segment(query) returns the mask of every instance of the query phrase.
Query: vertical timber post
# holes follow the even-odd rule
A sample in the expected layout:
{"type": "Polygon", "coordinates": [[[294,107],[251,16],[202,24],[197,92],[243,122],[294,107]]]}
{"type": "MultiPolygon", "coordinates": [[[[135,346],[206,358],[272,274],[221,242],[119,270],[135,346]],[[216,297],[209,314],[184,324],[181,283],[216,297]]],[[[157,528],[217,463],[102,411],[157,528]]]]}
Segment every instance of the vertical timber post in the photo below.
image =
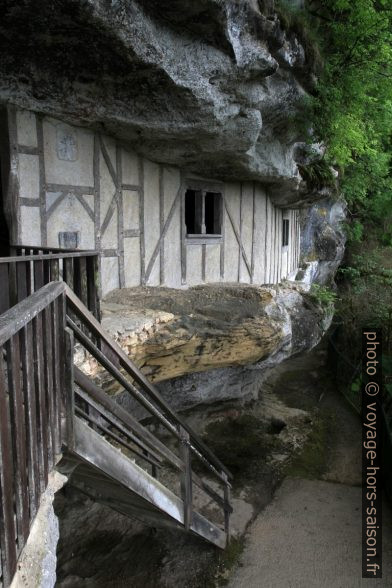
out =
{"type": "Polygon", "coordinates": [[[184,464],[184,470],[181,477],[181,492],[184,505],[184,526],[187,531],[190,529],[192,521],[192,474],[189,441],[189,433],[180,425],[179,430],[181,438],[180,453],[181,458],[184,464]]]}
{"type": "Polygon", "coordinates": [[[225,472],[221,471],[221,475],[225,482],[224,491],[224,528],[226,535],[226,543],[230,542],[229,541],[230,535],[230,528],[229,524],[230,516],[230,509],[229,511],[230,503],[230,487],[228,482],[228,478],[225,472]]]}
{"type": "Polygon", "coordinates": [[[65,395],[64,399],[65,403],[65,423],[63,439],[69,450],[72,450],[74,446],[74,416],[75,412],[74,399],[74,365],[73,361],[74,347],[74,336],[72,330],[67,327],[64,329],[65,339],[64,375],[65,395]]]}

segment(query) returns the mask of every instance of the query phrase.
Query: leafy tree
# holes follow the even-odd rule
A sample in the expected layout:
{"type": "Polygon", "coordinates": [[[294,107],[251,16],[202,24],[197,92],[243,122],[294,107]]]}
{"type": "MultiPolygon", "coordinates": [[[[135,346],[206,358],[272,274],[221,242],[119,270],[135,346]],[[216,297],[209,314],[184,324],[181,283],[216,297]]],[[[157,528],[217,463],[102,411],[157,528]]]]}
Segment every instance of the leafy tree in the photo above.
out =
{"type": "Polygon", "coordinates": [[[316,48],[309,53],[316,78],[308,105],[308,116],[311,122],[310,141],[318,140],[326,144],[326,163],[335,167],[339,172],[339,189],[347,202],[348,216],[346,225],[348,241],[345,262],[339,273],[339,299],[337,303],[337,321],[340,325],[339,335],[335,342],[338,348],[338,356],[345,358],[339,364],[340,376],[345,370],[351,374],[345,381],[351,394],[356,392],[357,368],[361,353],[361,326],[383,327],[386,356],[392,357],[392,0],[307,0],[305,12],[296,19],[293,9],[286,20],[287,26],[302,33],[306,49],[313,43],[316,48]],[[354,389],[349,380],[354,376],[354,389]],[[314,60],[313,55],[319,55],[320,59],[314,60]]]}

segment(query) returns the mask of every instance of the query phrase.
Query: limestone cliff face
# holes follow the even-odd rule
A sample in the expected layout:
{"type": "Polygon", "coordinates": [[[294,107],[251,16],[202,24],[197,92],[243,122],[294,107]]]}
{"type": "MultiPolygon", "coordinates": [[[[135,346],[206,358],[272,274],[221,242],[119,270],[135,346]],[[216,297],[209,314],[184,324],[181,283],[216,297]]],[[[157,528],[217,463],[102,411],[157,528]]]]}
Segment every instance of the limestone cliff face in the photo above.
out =
{"type": "Polygon", "coordinates": [[[26,0],[22,3],[2,0],[0,30],[0,101],[9,102],[79,124],[96,128],[120,138],[152,160],[175,165],[207,177],[238,180],[256,180],[269,185],[271,193],[279,205],[313,200],[318,197],[301,179],[297,163],[303,163],[304,140],[294,120],[302,110],[302,100],[313,83],[310,60],[296,35],[284,29],[275,11],[273,1],[241,0],[56,0],[26,0]]]}
{"type": "Polygon", "coordinates": [[[346,239],[342,224],[345,219],[345,204],[342,200],[333,201],[327,199],[314,204],[306,210],[301,211],[301,256],[303,261],[308,262],[309,267],[308,274],[308,282],[313,281],[322,285],[330,285],[333,281],[335,273],[343,258],[346,239]]]}

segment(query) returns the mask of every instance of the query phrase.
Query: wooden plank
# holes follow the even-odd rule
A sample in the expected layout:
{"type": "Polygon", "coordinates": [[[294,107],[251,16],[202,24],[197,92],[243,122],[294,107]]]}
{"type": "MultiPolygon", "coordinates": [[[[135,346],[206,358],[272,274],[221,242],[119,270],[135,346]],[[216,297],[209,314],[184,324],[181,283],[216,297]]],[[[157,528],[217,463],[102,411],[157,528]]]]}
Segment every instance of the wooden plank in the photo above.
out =
{"type": "MultiPolygon", "coordinates": [[[[78,297],[81,298],[81,275],[80,258],[73,260],[73,290],[78,297]]],[[[67,280],[64,281],[68,281],[68,270],[69,268],[67,266],[66,271],[66,276],[67,280]]]]}
{"type": "Polygon", "coordinates": [[[79,258],[79,263],[80,285],[80,298],[85,305],[88,306],[88,294],[87,275],[87,271],[86,258],[82,257],[83,258],[79,258]]]}
{"type": "Polygon", "coordinates": [[[241,238],[238,232],[236,227],[227,202],[225,199],[225,207],[236,238],[243,258],[250,277],[251,273],[251,268],[247,258],[246,253],[242,244],[241,238]]]}
{"type": "Polygon", "coordinates": [[[99,279],[98,268],[98,257],[86,257],[86,271],[87,293],[87,299],[88,301],[86,305],[91,313],[99,320],[100,320],[99,306],[98,289],[99,291],[97,279],[99,279]]]}
{"type": "Polygon", "coordinates": [[[52,308],[54,303],[53,302],[43,310],[43,351],[44,363],[45,385],[46,404],[47,408],[48,430],[48,469],[50,472],[55,462],[55,451],[57,431],[54,398],[53,373],[54,369],[53,362],[53,350],[52,327],[52,308]]]}
{"type": "Polygon", "coordinates": [[[92,399],[93,399],[111,414],[111,416],[117,419],[142,439],[139,443],[140,448],[150,451],[157,452],[165,459],[179,470],[183,470],[183,462],[169,449],[147,429],[140,424],[129,412],[125,410],[100,389],[98,386],[77,368],[75,366],[75,380],[78,385],[89,394],[92,399]]]}
{"type": "MultiPolygon", "coordinates": [[[[111,409],[108,410],[95,400],[91,396],[83,390],[79,388],[75,393],[79,397],[87,404],[88,409],[92,408],[93,410],[85,414],[85,418],[89,421],[94,422],[101,427],[101,423],[95,420],[92,416],[93,411],[97,417],[100,416],[133,443],[143,451],[143,456],[151,457],[156,465],[160,466],[162,462],[161,458],[154,449],[152,449],[142,441],[119,419],[112,413],[111,409]]],[[[182,462],[180,468],[182,470],[182,462]]]]}
{"type": "MultiPolygon", "coordinates": [[[[238,277],[237,281],[240,282],[241,274],[241,265],[242,243],[242,226],[243,220],[242,216],[243,200],[243,185],[241,181],[240,183],[239,212],[239,225],[238,242],[239,246],[238,257],[238,277]]],[[[233,225],[233,229],[234,231],[234,227],[233,225]]],[[[236,236],[237,238],[237,233],[236,236]]]]}
{"type": "Polygon", "coordinates": [[[251,261],[251,276],[250,283],[254,283],[255,265],[255,248],[256,242],[255,244],[256,236],[256,193],[255,182],[253,182],[252,208],[252,238],[251,261]]]}
{"type": "Polygon", "coordinates": [[[138,169],[140,186],[139,195],[139,219],[140,241],[140,257],[141,279],[141,285],[145,285],[147,280],[146,278],[145,257],[145,247],[144,216],[144,164],[142,156],[138,156],[138,169]]]}
{"type": "Polygon", "coordinates": [[[192,523],[192,514],[193,510],[192,503],[192,473],[189,444],[189,433],[181,427],[179,429],[181,439],[180,446],[180,455],[185,465],[185,469],[181,476],[181,493],[184,506],[184,527],[188,532],[192,523]]]}
{"type": "Polygon", "coordinates": [[[0,315],[2,314],[10,308],[9,291],[9,278],[8,271],[9,267],[8,264],[2,263],[4,264],[0,264],[0,282],[1,286],[0,291],[0,315]]]}
{"type": "Polygon", "coordinates": [[[74,262],[73,258],[65,258],[63,262],[63,279],[66,284],[73,290],[74,288],[74,262]]]}
{"type": "MultiPolygon", "coordinates": [[[[111,486],[110,490],[113,491],[115,487],[121,488],[125,493],[126,500],[124,502],[129,503],[132,499],[132,493],[144,499],[148,505],[158,508],[160,518],[163,513],[182,524],[183,520],[183,503],[181,499],[141,468],[118,451],[77,417],[75,421],[75,434],[76,438],[75,451],[80,457],[105,474],[111,486]],[[113,480],[117,481],[113,486],[113,480]]],[[[198,513],[194,511],[191,530],[205,538],[219,547],[224,549],[226,542],[226,536],[221,529],[198,513]]],[[[112,508],[116,508],[116,501],[112,501],[112,508]]]]}
{"type": "Polygon", "coordinates": [[[51,261],[53,260],[43,260],[43,270],[44,284],[46,284],[52,281],[51,274],[50,275],[51,261]]]}
{"type": "Polygon", "coordinates": [[[42,493],[46,487],[48,476],[48,425],[45,386],[44,362],[43,341],[42,312],[33,319],[33,345],[34,353],[35,373],[34,371],[38,421],[38,426],[40,477],[40,492],[42,493]]]}
{"type": "Polygon", "coordinates": [[[221,232],[222,238],[220,244],[220,277],[222,281],[224,279],[225,257],[225,223],[224,206],[225,194],[222,190],[221,200],[220,217],[221,228],[221,232]]]}
{"type": "Polygon", "coordinates": [[[266,193],[265,198],[265,212],[264,233],[264,268],[263,283],[268,283],[267,257],[268,233],[268,197],[266,193]]]}
{"type": "MultiPolygon", "coordinates": [[[[162,234],[164,226],[164,173],[164,169],[161,164],[159,167],[159,211],[160,231],[160,235],[162,234]]],[[[165,281],[164,260],[164,239],[160,240],[160,246],[159,250],[160,262],[160,285],[163,285],[165,281]]]]}
{"type": "Polygon", "coordinates": [[[74,420],[75,410],[74,387],[74,364],[73,360],[74,350],[74,335],[71,329],[67,327],[65,330],[65,348],[64,365],[65,387],[65,391],[66,395],[65,400],[66,430],[66,444],[70,452],[74,449],[74,443],[75,439],[74,434],[74,420]]]}
{"type": "Polygon", "coordinates": [[[146,453],[139,451],[133,446],[111,430],[104,426],[100,420],[96,419],[90,414],[88,414],[78,407],[76,405],[75,411],[77,415],[82,417],[89,423],[94,425],[94,430],[101,430],[105,436],[109,437],[115,441],[120,445],[124,447],[130,451],[135,455],[140,458],[146,461],[155,467],[160,467],[159,462],[152,458],[150,453],[146,452],[146,453]]]}
{"type": "Polygon", "coordinates": [[[11,252],[13,251],[18,252],[14,255],[32,255],[34,252],[44,254],[57,254],[62,252],[66,254],[80,254],[82,255],[91,253],[96,255],[97,251],[88,249],[87,250],[81,249],[76,250],[72,250],[64,248],[50,246],[50,247],[25,244],[11,244],[11,252]]]}
{"type": "Polygon", "coordinates": [[[34,286],[34,291],[36,291],[43,287],[45,283],[44,280],[44,274],[43,261],[40,259],[36,259],[38,260],[34,260],[33,264],[34,286]]]}
{"type": "Polygon", "coordinates": [[[31,293],[30,274],[30,262],[23,262],[15,264],[16,268],[17,278],[17,301],[19,302],[27,297],[31,293]]]}
{"type": "Polygon", "coordinates": [[[3,350],[0,346],[0,462],[1,466],[0,471],[0,530],[2,565],[5,585],[9,585],[16,568],[17,553],[16,552],[16,532],[14,518],[14,499],[13,495],[14,481],[14,471],[12,451],[12,445],[9,414],[7,403],[7,388],[4,370],[3,355],[3,350]]]}
{"type": "Polygon", "coordinates": [[[9,294],[9,298],[10,308],[18,303],[17,282],[17,278],[16,263],[10,262],[8,266],[8,273],[9,271],[8,280],[9,294]]]}
{"type": "Polygon", "coordinates": [[[47,219],[49,216],[49,212],[46,208],[46,192],[47,188],[46,183],[45,158],[44,153],[44,143],[43,120],[43,114],[36,114],[36,123],[37,143],[39,154],[39,186],[40,208],[41,232],[41,241],[45,247],[47,243],[47,219]]]}
{"type": "Polygon", "coordinates": [[[61,418],[62,396],[61,391],[62,387],[61,378],[61,371],[60,367],[62,359],[61,350],[61,340],[63,328],[63,319],[62,315],[63,307],[63,301],[61,296],[52,303],[52,310],[51,317],[52,323],[53,345],[52,351],[53,353],[53,379],[54,401],[54,416],[56,425],[56,436],[54,450],[57,457],[61,452],[61,418]]]}
{"type": "Polygon", "coordinates": [[[182,285],[186,285],[187,275],[187,253],[186,238],[187,230],[185,220],[185,205],[186,185],[183,186],[183,181],[181,181],[181,188],[182,188],[180,196],[180,220],[181,242],[181,281],[182,285]]]}
{"type": "MultiPolygon", "coordinates": [[[[234,511],[231,505],[226,503],[224,497],[220,496],[216,491],[194,472],[192,472],[192,481],[197,485],[209,496],[220,506],[230,514],[234,511]]],[[[225,474],[222,474],[222,478],[224,478],[225,474]]],[[[230,483],[229,485],[228,485],[230,490],[230,483]]]]}
{"type": "MultiPolygon", "coordinates": [[[[227,538],[229,539],[230,533],[230,513],[234,510],[231,508],[230,499],[230,486],[229,486],[227,478],[226,479],[226,483],[224,486],[224,527],[227,538]]],[[[226,477],[225,473],[223,471],[221,476],[226,477]]]]}
{"type": "Polygon", "coordinates": [[[118,180],[117,175],[110,158],[103,140],[101,135],[100,137],[99,135],[100,146],[102,153],[103,156],[114,185],[117,189],[118,184],[118,180]]]}
{"type": "MultiPolygon", "coordinates": [[[[65,285],[66,291],[67,301],[77,316],[83,320],[88,322],[88,327],[92,334],[99,339],[102,339],[118,358],[122,368],[130,375],[135,382],[143,388],[143,389],[165,413],[171,417],[191,434],[192,440],[196,445],[213,464],[221,470],[225,471],[229,478],[233,478],[231,474],[209,449],[201,439],[196,435],[185,421],[175,413],[167,402],[162,397],[156,388],[147,379],[121,348],[118,344],[109,338],[99,322],[88,312],[87,308],[83,305],[69,288],[65,285]]],[[[133,394],[137,393],[142,399],[150,404],[141,393],[132,386],[133,394]]],[[[83,344],[89,345],[92,350],[94,347],[90,341],[85,338],[83,344]]],[[[129,388],[130,384],[120,372],[121,379],[129,388]]],[[[100,358],[107,363],[106,359],[101,353],[100,358]]]]}
{"type": "Polygon", "coordinates": [[[38,509],[40,496],[38,460],[39,460],[37,424],[37,404],[35,391],[34,370],[33,345],[33,334],[31,322],[23,328],[21,336],[21,351],[23,367],[23,385],[24,399],[25,419],[27,434],[27,446],[26,450],[28,467],[30,516],[30,520],[33,519],[38,509]]]}
{"type": "Polygon", "coordinates": [[[164,224],[161,232],[146,270],[146,283],[149,278],[157,257],[160,250],[163,245],[164,239],[170,226],[173,217],[181,196],[182,187],[180,186],[172,205],[167,218],[164,224]]]}
{"type": "Polygon", "coordinates": [[[67,410],[67,396],[68,392],[66,370],[66,343],[65,339],[66,333],[65,329],[66,327],[66,302],[65,293],[62,296],[58,298],[58,328],[59,334],[58,338],[59,346],[59,367],[61,386],[59,390],[60,400],[60,427],[61,447],[66,446],[67,438],[66,424],[67,410]]]}
{"type": "MultiPolygon", "coordinates": [[[[99,252],[95,250],[83,250],[73,251],[68,249],[63,253],[38,253],[26,255],[20,255],[5,257],[0,257],[0,263],[15,263],[13,262],[21,263],[27,261],[32,261],[41,260],[41,261],[53,259],[63,259],[83,257],[94,256],[99,254],[99,252]]],[[[51,251],[48,248],[47,251],[51,251]]]]}
{"type": "Polygon", "coordinates": [[[52,301],[59,296],[65,291],[66,285],[62,282],[51,283],[45,286],[40,290],[11,308],[0,316],[0,345],[2,345],[24,326],[28,323],[52,301]]]}
{"type": "Polygon", "coordinates": [[[122,180],[123,171],[122,170],[122,153],[121,148],[118,142],[116,142],[116,167],[117,181],[116,190],[118,194],[117,207],[118,220],[117,224],[118,252],[119,284],[120,288],[124,288],[125,286],[124,254],[124,208],[123,203],[122,180]]]}
{"type": "Polygon", "coordinates": [[[51,183],[47,183],[46,188],[48,192],[65,192],[66,194],[73,193],[83,195],[90,195],[94,194],[94,187],[88,186],[73,185],[63,184],[51,183]]]}
{"type": "Polygon", "coordinates": [[[50,269],[51,281],[57,281],[60,279],[59,260],[57,259],[51,259],[50,262],[50,269]]]}
{"type": "Polygon", "coordinates": [[[16,523],[18,543],[18,554],[19,554],[28,536],[30,519],[29,514],[28,483],[27,483],[26,428],[24,414],[23,396],[21,383],[20,354],[19,334],[15,334],[6,345],[10,416],[13,446],[13,453],[15,469],[14,472],[14,485],[16,514],[16,523]]]}
{"type": "MultiPolygon", "coordinates": [[[[77,340],[84,346],[87,351],[92,354],[104,368],[145,408],[163,424],[169,431],[178,436],[175,426],[170,421],[128,380],[106,355],[105,353],[98,349],[77,325],[67,315],[67,323],[71,328],[77,340]]],[[[105,343],[105,347],[111,348],[105,343]]]]}
{"type": "Polygon", "coordinates": [[[39,149],[36,147],[25,145],[18,144],[18,151],[20,154],[39,155],[39,149]]]}

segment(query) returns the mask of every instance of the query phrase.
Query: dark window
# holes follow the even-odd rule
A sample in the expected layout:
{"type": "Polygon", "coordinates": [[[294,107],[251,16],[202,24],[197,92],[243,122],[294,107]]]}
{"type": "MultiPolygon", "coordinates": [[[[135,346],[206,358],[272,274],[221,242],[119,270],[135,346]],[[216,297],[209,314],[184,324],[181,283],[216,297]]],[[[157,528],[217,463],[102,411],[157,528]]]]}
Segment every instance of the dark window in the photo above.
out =
{"type": "Polygon", "coordinates": [[[283,219],[283,223],[282,242],[282,246],[288,246],[289,242],[289,220],[287,219],[283,219]]]}
{"type": "Polygon", "coordinates": [[[187,235],[221,235],[222,213],[222,195],[219,193],[189,190],[185,193],[185,220],[187,235]]]}
{"type": "Polygon", "coordinates": [[[205,216],[206,234],[221,234],[221,218],[222,198],[221,194],[217,193],[207,192],[205,196],[205,216]]]}

